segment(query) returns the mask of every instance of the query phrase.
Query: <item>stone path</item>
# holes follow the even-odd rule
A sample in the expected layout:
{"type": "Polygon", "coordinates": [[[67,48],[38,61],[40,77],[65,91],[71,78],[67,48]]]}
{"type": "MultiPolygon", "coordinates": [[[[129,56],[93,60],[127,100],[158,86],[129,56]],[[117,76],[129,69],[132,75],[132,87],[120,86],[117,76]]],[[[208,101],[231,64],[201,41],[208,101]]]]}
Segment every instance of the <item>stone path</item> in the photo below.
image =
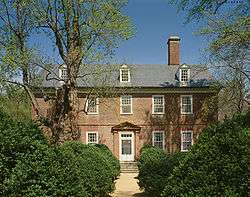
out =
{"type": "Polygon", "coordinates": [[[138,180],[134,178],[139,174],[137,173],[121,173],[119,178],[120,179],[116,180],[116,188],[115,192],[110,196],[115,197],[144,197],[143,193],[144,192],[139,190],[139,187],[137,183],[138,180]]]}

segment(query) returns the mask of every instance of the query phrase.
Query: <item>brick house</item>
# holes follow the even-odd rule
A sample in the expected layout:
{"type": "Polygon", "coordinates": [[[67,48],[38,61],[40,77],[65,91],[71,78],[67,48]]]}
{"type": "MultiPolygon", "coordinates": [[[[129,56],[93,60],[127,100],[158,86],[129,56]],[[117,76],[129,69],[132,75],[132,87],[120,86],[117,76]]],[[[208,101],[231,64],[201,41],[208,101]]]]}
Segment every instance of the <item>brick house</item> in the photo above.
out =
{"type": "MultiPolygon", "coordinates": [[[[119,69],[114,74],[114,87],[117,93],[112,96],[103,97],[93,96],[89,94],[89,90],[94,88],[90,85],[79,81],[79,109],[86,109],[87,113],[80,113],[78,122],[81,132],[81,141],[84,143],[102,143],[107,145],[117,158],[121,161],[134,161],[139,155],[140,150],[144,144],[151,144],[167,151],[167,152],[182,151],[187,151],[192,144],[195,143],[200,133],[209,123],[217,121],[217,111],[208,117],[204,117],[203,109],[207,100],[218,93],[210,87],[211,81],[211,77],[208,72],[204,67],[195,65],[180,64],[180,54],[179,50],[180,40],[178,37],[170,37],[168,41],[168,64],[164,65],[121,65],[119,69]]],[[[37,96],[38,102],[42,106],[45,114],[49,104],[41,97],[37,96]]],[[[43,87],[48,88],[52,88],[59,85],[58,82],[48,81],[44,81],[43,87]]],[[[60,68],[59,73],[60,77],[67,77],[66,69],[60,68]]]]}

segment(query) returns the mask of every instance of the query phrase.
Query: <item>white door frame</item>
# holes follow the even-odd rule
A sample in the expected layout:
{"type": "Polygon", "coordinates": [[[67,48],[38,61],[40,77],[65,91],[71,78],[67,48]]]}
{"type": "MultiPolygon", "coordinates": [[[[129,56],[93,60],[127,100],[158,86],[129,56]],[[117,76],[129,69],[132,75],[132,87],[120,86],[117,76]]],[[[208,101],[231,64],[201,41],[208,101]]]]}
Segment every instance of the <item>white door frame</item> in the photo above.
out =
{"type": "Polygon", "coordinates": [[[135,153],[134,149],[135,145],[134,147],[134,132],[119,132],[119,157],[120,161],[134,161],[135,156],[134,151],[135,153]],[[129,140],[131,140],[131,155],[122,155],[122,139],[129,140]],[[122,134],[131,134],[131,137],[123,137],[122,134]]]}

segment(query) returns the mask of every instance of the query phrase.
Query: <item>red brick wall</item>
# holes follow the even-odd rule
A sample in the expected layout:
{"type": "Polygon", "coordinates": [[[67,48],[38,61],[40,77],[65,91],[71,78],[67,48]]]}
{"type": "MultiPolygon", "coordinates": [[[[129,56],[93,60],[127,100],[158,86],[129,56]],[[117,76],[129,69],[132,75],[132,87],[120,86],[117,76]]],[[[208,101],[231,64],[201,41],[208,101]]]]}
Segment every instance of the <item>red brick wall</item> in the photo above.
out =
{"type": "MultiPolygon", "coordinates": [[[[203,93],[197,94],[193,94],[193,115],[181,115],[180,110],[180,95],[184,94],[168,94],[165,94],[165,115],[152,115],[152,94],[133,94],[133,114],[129,115],[124,115],[120,114],[120,98],[107,98],[99,99],[99,115],[86,115],[83,111],[79,115],[79,124],[81,131],[81,141],[86,144],[86,132],[93,131],[97,131],[99,136],[99,142],[107,145],[118,158],[119,156],[119,132],[112,132],[111,129],[114,126],[127,121],[141,127],[140,133],[135,133],[135,140],[136,144],[135,149],[136,157],[138,157],[141,147],[145,144],[152,144],[152,131],[157,130],[165,130],[166,151],[171,152],[180,150],[180,142],[181,138],[180,134],[181,130],[193,130],[194,143],[195,142],[199,134],[208,124],[217,120],[217,116],[216,115],[207,119],[203,117],[202,109],[205,99],[210,97],[212,95],[203,93]]],[[[40,97],[38,101],[45,115],[49,104],[45,102],[40,97]]],[[[79,109],[84,109],[85,98],[79,98],[79,109]]]]}
{"type": "Polygon", "coordinates": [[[179,47],[180,43],[178,40],[173,40],[169,39],[168,44],[168,65],[179,65],[180,63],[180,51],[179,47]]]}

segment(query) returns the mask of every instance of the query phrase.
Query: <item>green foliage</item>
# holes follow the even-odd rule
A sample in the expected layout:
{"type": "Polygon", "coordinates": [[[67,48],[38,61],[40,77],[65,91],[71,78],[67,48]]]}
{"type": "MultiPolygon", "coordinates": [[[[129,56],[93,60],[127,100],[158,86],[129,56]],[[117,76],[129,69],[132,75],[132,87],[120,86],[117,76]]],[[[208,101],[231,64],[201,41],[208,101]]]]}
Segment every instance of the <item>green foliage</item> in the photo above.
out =
{"type": "Polygon", "coordinates": [[[227,120],[223,123],[208,127],[199,138],[198,143],[193,146],[191,150],[177,168],[174,169],[171,177],[167,180],[165,189],[162,196],[249,196],[250,179],[249,176],[250,152],[250,111],[245,115],[237,115],[231,120],[227,120]]]}
{"type": "Polygon", "coordinates": [[[32,152],[32,143],[38,141],[43,144],[47,143],[45,138],[35,124],[29,121],[25,122],[17,122],[12,120],[9,116],[5,114],[0,111],[0,195],[3,190],[3,184],[6,179],[10,176],[13,169],[16,166],[19,155],[20,155],[32,152]]]}
{"type": "Polygon", "coordinates": [[[115,180],[114,174],[115,168],[108,162],[106,154],[107,154],[106,150],[104,151],[101,149],[92,145],[85,145],[79,142],[65,142],[59,149],[65,154],[64,158],[70,163],[75,163],[78,170],[78,179],[83,183],[81,183],[86,189],[87,193],[91,196],[104,196],[114,190],[114,178],[115,180]]]}
{"type": "Polygon", "coordinates": [[[23,120],[23,121],[27,121],[31,119],[31,104],[27,95],[23,90],[19,88],[12,85],[5,85],[3,89],[3,93],[1,94],[0,92],[0,111],[1,111],[7,114],[13,118],[11,119],[14,119],[18,121],[23,120]]]}
{"type": "Polygon", "coordinates": [[[15,122],[7,115],[0,113],[0,190],[0,196],[41,196],[56,197],[58,196],[65,197],[69,196],[84,197],[105,196],[114,190],[114,181],[119,174],[119,163],[108,148],[103,145],[85,145],[79,142],[67,142],[59,146],[49,146],[46,140],[37,126],[30,122],[15,122]]]}
{"type": "Polygon", "coordinates": [[[150,197],[151,196],[160,196],[160,194],[163,190],[165,186],[167,179],[170,175],[174,167],[178,165],[180,161],[183,157],[183,153],[176,153],[171,155],[166,153],[162,150],[157,148],[151,147],[144,147],[141,152],[141,155],[138,164],[139,169],[139,173],[138,178],[140,187],[145,189],[146,193],[148,193],[150,197]]]}
{"type": "Polygon", "coordinates": [[[250,18],[249,14],[250,10],[250,0],[236,1],[192,0],[168,0],[178,6],[180,10],[184,11],[187,19],[186,22],[196,21],[201,21],[202,28],[198,31],[198,35],[205,36],[209,39],[208,50],[206,50],[206,56],[208,60],[209,69],[212,73],[214,77],[221,85],[223,87],[218,99],[219,103],[219,112],[223,115],[231,116],[235,113],[240,113],[245,112],[249,105],[245,98],[249,93],[250,79],[249,73],[250,69],[249,61],[250,43],[250,33],[249,29],[250,25],[250,18]]]}
{"type": "Polygon", "coordinates": [[[113,177],[114,179],[118,177],[120,173],[120,165],[119,161],[113,154],[106,145],[102,144],[96,144],[95,146],[99,148],[100,150],[100,152],[107,161],[108,165],[111,165],[113,177]]]}

